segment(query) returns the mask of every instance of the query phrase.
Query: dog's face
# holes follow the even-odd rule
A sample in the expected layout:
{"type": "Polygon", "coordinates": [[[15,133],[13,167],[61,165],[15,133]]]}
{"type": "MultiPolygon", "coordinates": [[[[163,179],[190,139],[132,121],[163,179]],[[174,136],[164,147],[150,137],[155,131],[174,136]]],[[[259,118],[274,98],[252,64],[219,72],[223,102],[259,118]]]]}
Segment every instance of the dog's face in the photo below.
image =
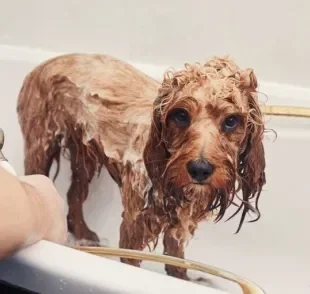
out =
{"type": "Polygon", "coordinates": [[[264,151],[262,140],[264,127],[255,92],[257,87],[256,79],[252,70],[241,70],[231,60],[215,58],[203,66],[198,64],[186,65],[185,70],[174,73],[167,73],[154,105],[153,117],[150,138],[145,149],[145,162],[148,173],[154,185],[161,189],[165,195],[168,205],[177,207],[183,201],[195,202],[199,208],[196,217],[200,214],[213,209],[219,207],[219,218],[221,218],[237,192],[242,189],[243,197],[244,214],[248,209],[256,210],[249,204],[250,198],[258,197],[265,180],[264,170],[265,166],[264,151]]]}

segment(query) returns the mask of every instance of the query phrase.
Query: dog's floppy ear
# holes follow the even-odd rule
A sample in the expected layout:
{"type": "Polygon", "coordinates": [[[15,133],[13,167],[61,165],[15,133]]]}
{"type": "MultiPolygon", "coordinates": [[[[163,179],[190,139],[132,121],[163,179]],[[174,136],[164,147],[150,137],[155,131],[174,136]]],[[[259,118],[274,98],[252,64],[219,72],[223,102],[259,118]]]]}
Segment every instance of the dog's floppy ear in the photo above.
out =
{"type": "Polygon", "coordinates": [[[167,160],[169,155],[165,145],[165,141],[164,134],[165,132],[164,119],[162,111],[162,102],[165,97],[167,93],[160,90],[158,96],[154,102],[152,116],[152,120],[149,137],[145,146],[143,154],[145,166],[149,177],[155,187],[160,187],[160,183],[162,179],[162,176],[166,167],[167,160]]]}
{"type": "Polygon", "coordinates": [[[245,97],[247,97],[248,109],[248,115],[246,129],[246,134],[242,145],[238,165],[239,163],[238,171],[243,197],[243,202],[236,213],[241,210],[242,206],[244,208],[242,214],[239,226],[237,232],[240,230],[246,214],[249,210],[253,211],[257,214],[257,218],[251,222],[258,220],[260,217],[258,206],[258,202],[263,185],[266,183],[265,176],[265,157],[263,141],[264,127],[263,117],[259,106],[256,93],[257,87],[257,81],[255,75],[251,69],[247,69],[240,73],[240,86],[244,92],[245,97]],[[249,202],[249,200],[253,199],[255,197],[255,209],[249,202]]]}

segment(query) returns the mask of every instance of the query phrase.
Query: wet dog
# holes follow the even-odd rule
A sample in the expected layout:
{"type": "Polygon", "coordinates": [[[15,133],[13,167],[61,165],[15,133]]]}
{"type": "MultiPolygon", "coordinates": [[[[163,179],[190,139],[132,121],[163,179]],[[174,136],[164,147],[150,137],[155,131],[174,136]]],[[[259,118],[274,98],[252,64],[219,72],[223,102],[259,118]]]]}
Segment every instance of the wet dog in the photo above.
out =
{"type": "MultiPolygon", "coordinates": [[[[260,216],[257,204],[265,179],[265,160],[263,142],[264,124],[257,97],[257,79],[252,69],[240,69],[235,62],[228,58],[213,58],[202,64],[186,64],[184,69],[177,71],[166,71],[162,84],[126,63],[109,56],[89,54],[73,54],[56,57],[43,63],[26,76],[19,95],[17,111],[24,139],[25,165],[25,174],[43,173],[48,176],[53,161],[59,162],[62,151],[69,151],[72,174],[71,184],[67,194],[68,207],[68,228],[76,238],[98,241],[97,235],[88,228],[83,217],[82,206],[87,197],[91,181],[104,165],[120,188],[123,206],[122,222],[120,230],[120,248],[142,250],[152,242],[156,245],[159,237],[163,233],[164,254],[184,258],[184,248],[194,234],[199,222],[209,217],[219,220],[224,216],[226,210],[237,198],[241,199],[236,212],[242,211],[239,230],[249,209],[260,216]]],[[[167,265],[166,270],[169,275],[187,279],[186,270],[167,265]]],[[[123,262],[139,266],[140,262],[122,258],[123,262]]]]}

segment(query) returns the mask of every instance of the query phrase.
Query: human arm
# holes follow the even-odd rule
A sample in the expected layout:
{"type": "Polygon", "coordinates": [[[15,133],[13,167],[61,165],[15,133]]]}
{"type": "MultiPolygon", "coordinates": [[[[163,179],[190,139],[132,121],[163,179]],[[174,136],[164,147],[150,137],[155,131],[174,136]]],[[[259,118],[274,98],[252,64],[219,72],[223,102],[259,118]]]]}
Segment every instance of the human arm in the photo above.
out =
{"type": "Polygon", "coordinates": [[[21,248],[31,245],[36,242],[43,239],[62,244],[66,239],[67,227],[63,200],[59,195],[50,179],[42,175],[36,175],[20,177],[15,176],[0,167],[0,259],[8,256],[14,253],[21,248]]]}

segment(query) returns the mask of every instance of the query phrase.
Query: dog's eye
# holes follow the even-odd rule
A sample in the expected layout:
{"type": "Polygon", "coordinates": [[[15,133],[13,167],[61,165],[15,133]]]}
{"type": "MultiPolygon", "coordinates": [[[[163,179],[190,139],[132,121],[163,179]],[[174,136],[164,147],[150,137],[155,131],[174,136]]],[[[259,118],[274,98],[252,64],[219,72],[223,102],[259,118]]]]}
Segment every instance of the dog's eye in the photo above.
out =
{"type": "Polygon", "coordinates": [[[183,126],[188,126],[190,122],[190,118],[188,112],[184,109],[176,109],[171,113],[171,117],[178,125],[183,126]]]}
{"type": "Polygon", "coordinates": [[[239,124],[240,120],[236,115],[232,115],[228,117],[224,120],[223,127],[224,131],[227,132],[234,130],[239,124]]]}

